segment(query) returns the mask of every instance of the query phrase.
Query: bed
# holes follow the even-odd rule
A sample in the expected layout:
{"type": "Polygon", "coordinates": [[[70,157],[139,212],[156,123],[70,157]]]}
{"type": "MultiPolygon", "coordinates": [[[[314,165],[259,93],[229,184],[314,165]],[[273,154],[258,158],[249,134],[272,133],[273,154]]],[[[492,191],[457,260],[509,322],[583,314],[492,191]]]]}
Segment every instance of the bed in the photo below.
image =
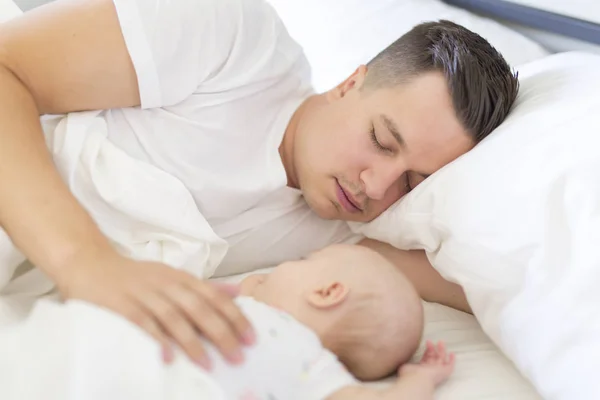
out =
{"type": "MultiPolygon", "coordinates": [[[[493,19],[434,0],[365,1],[361,0],[307,0],[299,3],[286,0],[268,0],[281,16],[292,36],[302,45],[313,68],[313,82],[316,90],[325,90],[335,84],[359,64],[368,61],[376,51],[421,21],[444,18],[453,20],[475,30],[495,45],[516,69],[529,62],[546,56],[552,52],[547,48],[493,19]]],[[[528,379],[522,376],[514,365],[492,341],[473,316],[436,304],[424,303],[426,314],[426,325],[424,339],[443,340],[448,344],[449,349],[457,354],[456,374],[435,394],[438,400],[498,399],[532,400],[541,398],[528,379]]],[[[24,275],[0,295],[0,325],[26,317],[33,303],[33,296],[43,295],[49,298],[55,298],[43,278],[37,275],[26,262],[19,270],[24,275]],[[35,290],[22,290],[32,282],[36,282],[35,290]]],[[[587,21],[579,20],[582,15],[575,15],[560,21],[581,21],[578,32],[560,27],[560,34],[570,33],[578,39],[597,43],[600,18],[587,21]]],[[[505,2],[448,0],[448,2],[500,19],[511,18],[499,11],[505,2]]],[[[14,4],[7,0],[1,0],[0,11],[14,10],[14,4]]],[[[540,23],[535,18],[545,14],[534,14],[528,21],[533,25],[540,23]]],[[[229,281],[238,281],[242,276],[234,276],[223,279],[229,281]]],[[[386,385],[384,380],[371,385],[386,385]]],[[[512,14],[513,18],[518,18],[519,12],[512,14]]],[[[5,20],[8,14],[1,14],[5,20]]]]}

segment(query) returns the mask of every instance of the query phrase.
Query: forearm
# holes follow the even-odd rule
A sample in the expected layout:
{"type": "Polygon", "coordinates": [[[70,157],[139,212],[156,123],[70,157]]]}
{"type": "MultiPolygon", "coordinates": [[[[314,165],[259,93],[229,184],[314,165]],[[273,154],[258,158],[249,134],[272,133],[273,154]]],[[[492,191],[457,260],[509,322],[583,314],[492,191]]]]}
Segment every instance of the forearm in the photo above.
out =
{"type": "Polygon", "coordinates": [[[6,68],[0,65],[0,89],[3,94],[0,98],[0,226],[7,231],[13,242],[31,261],[56,281],[64,265],[82,251],[102,251],[110,245],[85,211],[70,192],[57,171],[45,143],[40,122],[38,109],[32,96],[25,86],[6,68]]]}
{"type": "Polygon", "coordinates": [[[369,239],[365,239],[359,243],[380,253],[400,269],[414,285],[422,298],[426,301],[439,303],[465,312],[472,313],[464,292],[461,287],[444,279],[431,265],[423,251],[419,250],[408,251],[404,250],[400,250],[388,244],[369,239]]]}
{"type": "Polygon", "coordinates": [[[413,374],[400,378],[396,383],[384,389],[361,386],[353,386],[342,389],[330,396],[327,400],[421,400],[432,400],[434,395],[435,388],[431,380],[425,376],[418,374],[413,374]]]}

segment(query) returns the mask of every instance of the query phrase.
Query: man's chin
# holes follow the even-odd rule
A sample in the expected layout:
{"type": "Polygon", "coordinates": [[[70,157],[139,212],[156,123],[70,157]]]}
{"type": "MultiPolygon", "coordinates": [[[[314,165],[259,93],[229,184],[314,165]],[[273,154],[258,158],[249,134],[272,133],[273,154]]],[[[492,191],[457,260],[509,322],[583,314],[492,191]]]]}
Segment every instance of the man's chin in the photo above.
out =
{"type": "Polygon", "coordinates": [[[372,221],[376,217],[369,217],[362,214],[357,215],[349,214],[350,215],[345,215],[344,218],[340,218],[340,219],[348,222],[367,223],[372,221]]]}
{"type": "Polygon", "coordinates": [[[313,213],[315,213],[319,218],[327,220],[332,220],[336,219],[336,214],[334,206],[327,207],[321,202],[314,201],[313,197],[307,193],[303,193],[304,200],[313,213]]]}
{"type": "Polygon", "coordinates": [[[325,210],[321,210],[313,208],[311,208],[314,213],[320,218],[326,220],[344,220],[339,214],[330,212],[330,211],[325,210]]]}

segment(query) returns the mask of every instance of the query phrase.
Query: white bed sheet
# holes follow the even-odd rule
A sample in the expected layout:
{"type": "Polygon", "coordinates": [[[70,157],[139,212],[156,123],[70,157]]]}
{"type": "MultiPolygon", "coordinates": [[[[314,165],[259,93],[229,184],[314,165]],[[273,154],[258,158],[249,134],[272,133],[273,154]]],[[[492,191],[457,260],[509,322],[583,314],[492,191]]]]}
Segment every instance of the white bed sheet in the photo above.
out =
{"type": "MultiPolygon", "coordinates": [[[[425,328],[423,342],[428,339],[435,341],[442,340],[446,342],[449,349],[456,354],[456,369],[451,379],[436,392],[436,400],[537,400],[541,398],[529,382],[519,373],[511,362],[503,355],[482,330],[479,324],[473,316],[438,304],[424,302],[425,316],[425,328]]],[[[223,282],[237,282],[250,274],[244,274],[225,278],[215,279],[223,282]]],[[[424,349],[423,344],[415,355],[414,360],[418,360],[424,349]]],[[[386,380],[368,385],[386,385],[386,380]]],[[[267,272],[269,268],[254,272],[267,272]]]]}

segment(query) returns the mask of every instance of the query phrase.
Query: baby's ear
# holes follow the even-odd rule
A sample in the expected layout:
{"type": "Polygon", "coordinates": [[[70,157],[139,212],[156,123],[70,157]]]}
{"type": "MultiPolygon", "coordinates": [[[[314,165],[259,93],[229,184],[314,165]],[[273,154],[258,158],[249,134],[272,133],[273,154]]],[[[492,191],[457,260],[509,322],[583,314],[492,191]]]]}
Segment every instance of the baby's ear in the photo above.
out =
{"type": "Polygon", "coordinates": [[[315,308],[324,309],[335,307],[343,302],[347,297],[349,293],[349,288],[341,282],[334,282],[312,291],[308,293],[307,298],[308,303],[315,308]]]}

